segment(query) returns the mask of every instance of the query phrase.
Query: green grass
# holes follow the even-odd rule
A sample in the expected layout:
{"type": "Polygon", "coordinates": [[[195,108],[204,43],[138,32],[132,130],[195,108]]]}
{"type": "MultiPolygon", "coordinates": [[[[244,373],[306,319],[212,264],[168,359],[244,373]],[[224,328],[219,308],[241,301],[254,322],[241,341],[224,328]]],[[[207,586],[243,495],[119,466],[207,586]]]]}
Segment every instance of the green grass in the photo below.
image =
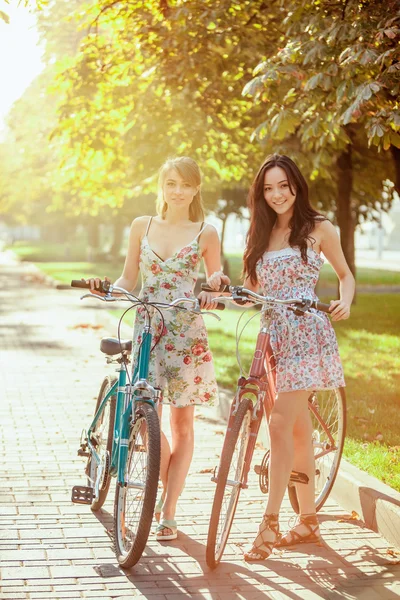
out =
{"type": "Polygon", "coordinates": [[[108,276],[114,282],[121,274],[123,266],[123,262],[118,264],[106,262],[67,262],[63,263],[57,262],[43,262],[36,265],[44,272],[58,281],[65,284],[69,284],[72,279],[88,278],[93,277],[101,277],[108,276]]]}
{"type": "Polygon", "coordinates": [[[68,245],[64,244],[39,241],[23,242],[25,241],[17,241],[11,246],[7,247],[14,251],[23,261],[40,262],[86,261],[87,244],[82,241],[73,241],[68,245]]]}

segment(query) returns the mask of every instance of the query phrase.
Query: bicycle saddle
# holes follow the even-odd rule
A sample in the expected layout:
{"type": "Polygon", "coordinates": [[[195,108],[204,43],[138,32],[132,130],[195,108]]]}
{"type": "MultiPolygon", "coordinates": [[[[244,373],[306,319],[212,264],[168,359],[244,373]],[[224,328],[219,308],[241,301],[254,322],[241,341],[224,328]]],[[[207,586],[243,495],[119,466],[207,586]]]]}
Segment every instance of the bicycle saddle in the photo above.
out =
{"type": "Polygon", "coordinates": [[[119,354],[123,351],[132,352],[132,340],[122,340],[120,341],[116,338],[102,338],[100,345],[100,350],[105,354],[111,356],[119,354]]]}

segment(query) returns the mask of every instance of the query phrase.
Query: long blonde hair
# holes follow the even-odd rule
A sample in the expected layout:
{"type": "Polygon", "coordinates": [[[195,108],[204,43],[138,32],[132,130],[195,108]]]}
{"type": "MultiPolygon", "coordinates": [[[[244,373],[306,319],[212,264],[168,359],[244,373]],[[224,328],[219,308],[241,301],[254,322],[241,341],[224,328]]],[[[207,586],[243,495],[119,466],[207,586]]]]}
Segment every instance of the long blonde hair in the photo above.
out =
{"type": "MultiPolygon", "coordinates": [[[[194,187],[201,186],[201,173],[199,167],[195,161],[188,157],[178,157],[167,160],[162,166],[159,173],[158,190],[158,195],[156,205],[158,215],[164,220],[168,206],[164,199],[163,192],[163,187],[167,174],[171,169],[175,169],[184,180],[194,187]]],[[[200,187],[189,207],[189,219],[194,222],[204,221],[204,210],[200,187]]]]}

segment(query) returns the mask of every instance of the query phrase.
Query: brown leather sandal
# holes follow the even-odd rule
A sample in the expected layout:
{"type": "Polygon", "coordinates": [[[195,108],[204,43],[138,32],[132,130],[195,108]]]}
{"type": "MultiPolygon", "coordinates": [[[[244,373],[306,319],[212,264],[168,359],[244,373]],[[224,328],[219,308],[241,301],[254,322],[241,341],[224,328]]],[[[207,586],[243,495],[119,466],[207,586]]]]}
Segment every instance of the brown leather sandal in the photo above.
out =
{"type": "Polygon", "coordinates": [[[308,515],[299,515],[297,524],[293,527],[283,536],[280,539],[275,546],[282,547],[291,546],[293,545],[309,543],[317,543],[322,540],[319,528],[319,523],[316,514],[310,514],[308,515]],[[304,525],[309,532],[302,534],[295,530],[300,525],[304,525]]]}
{"type": "Polygon", "coordinates": [[[250,551],[244,554],[244,560],[247,562],[256,562],[264,560],[269,557],[280,538],[279,527],[278,514],[264,514],[263,519],[259,527],[259,531],[255,541],[254,541],[250,551]],[[267,531],[272,531],[275,535],[275,541],[266,541],[262,535],[267,531]],[[256,543],[257,538],[261,538],[261,543],[256,543]]]}

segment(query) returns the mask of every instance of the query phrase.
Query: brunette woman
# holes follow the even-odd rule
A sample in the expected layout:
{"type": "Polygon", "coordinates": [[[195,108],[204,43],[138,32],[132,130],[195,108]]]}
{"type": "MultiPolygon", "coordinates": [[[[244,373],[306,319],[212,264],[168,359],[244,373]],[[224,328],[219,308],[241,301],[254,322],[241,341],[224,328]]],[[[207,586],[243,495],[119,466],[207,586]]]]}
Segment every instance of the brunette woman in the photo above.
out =
{"type": "MultiPolygon", "coordinates": [[[[268,424],[271,446],[268,502],[256,537],[251,548],[244,556],[246,561],[266,560],[276,545],[285,546],[300,543],[319,541],[320,533],[315,507],[315,466],[312,442],[312,426],[308,406],[310,392],[337,388],[345,385],[335,334],[329,319],[325,314],[319,313],[320,319],[296,316],[293,312],[278,308],[270,329],[270,342],[277,361],[276,376],[277,398],[268,424]],[[307,474],[310,483],[297,486],[300,509],[299,522],[281,538],[279,530],[279,512],[292,469],[307,474]],[[287,342],[288,325],[290,329],[290,347],[287,342]]],[[[309,204],[307,183],[296,164],[287,156],[275,154],[267,157],[257,174],[249,192],[250,224],[244,257],[245,287],[279,299],[308,297],[316,300],[315,288],[323,262],[321,252],[334,268],[340,283],[340,300],[331,301],[330,313],[332,321],[348,319],[355,286],[354,279],[344,257],[335,227],[309,204]]],[[[208,281],[211,287],[218,288],[221,274],[216,273],[208,281]]]]}

